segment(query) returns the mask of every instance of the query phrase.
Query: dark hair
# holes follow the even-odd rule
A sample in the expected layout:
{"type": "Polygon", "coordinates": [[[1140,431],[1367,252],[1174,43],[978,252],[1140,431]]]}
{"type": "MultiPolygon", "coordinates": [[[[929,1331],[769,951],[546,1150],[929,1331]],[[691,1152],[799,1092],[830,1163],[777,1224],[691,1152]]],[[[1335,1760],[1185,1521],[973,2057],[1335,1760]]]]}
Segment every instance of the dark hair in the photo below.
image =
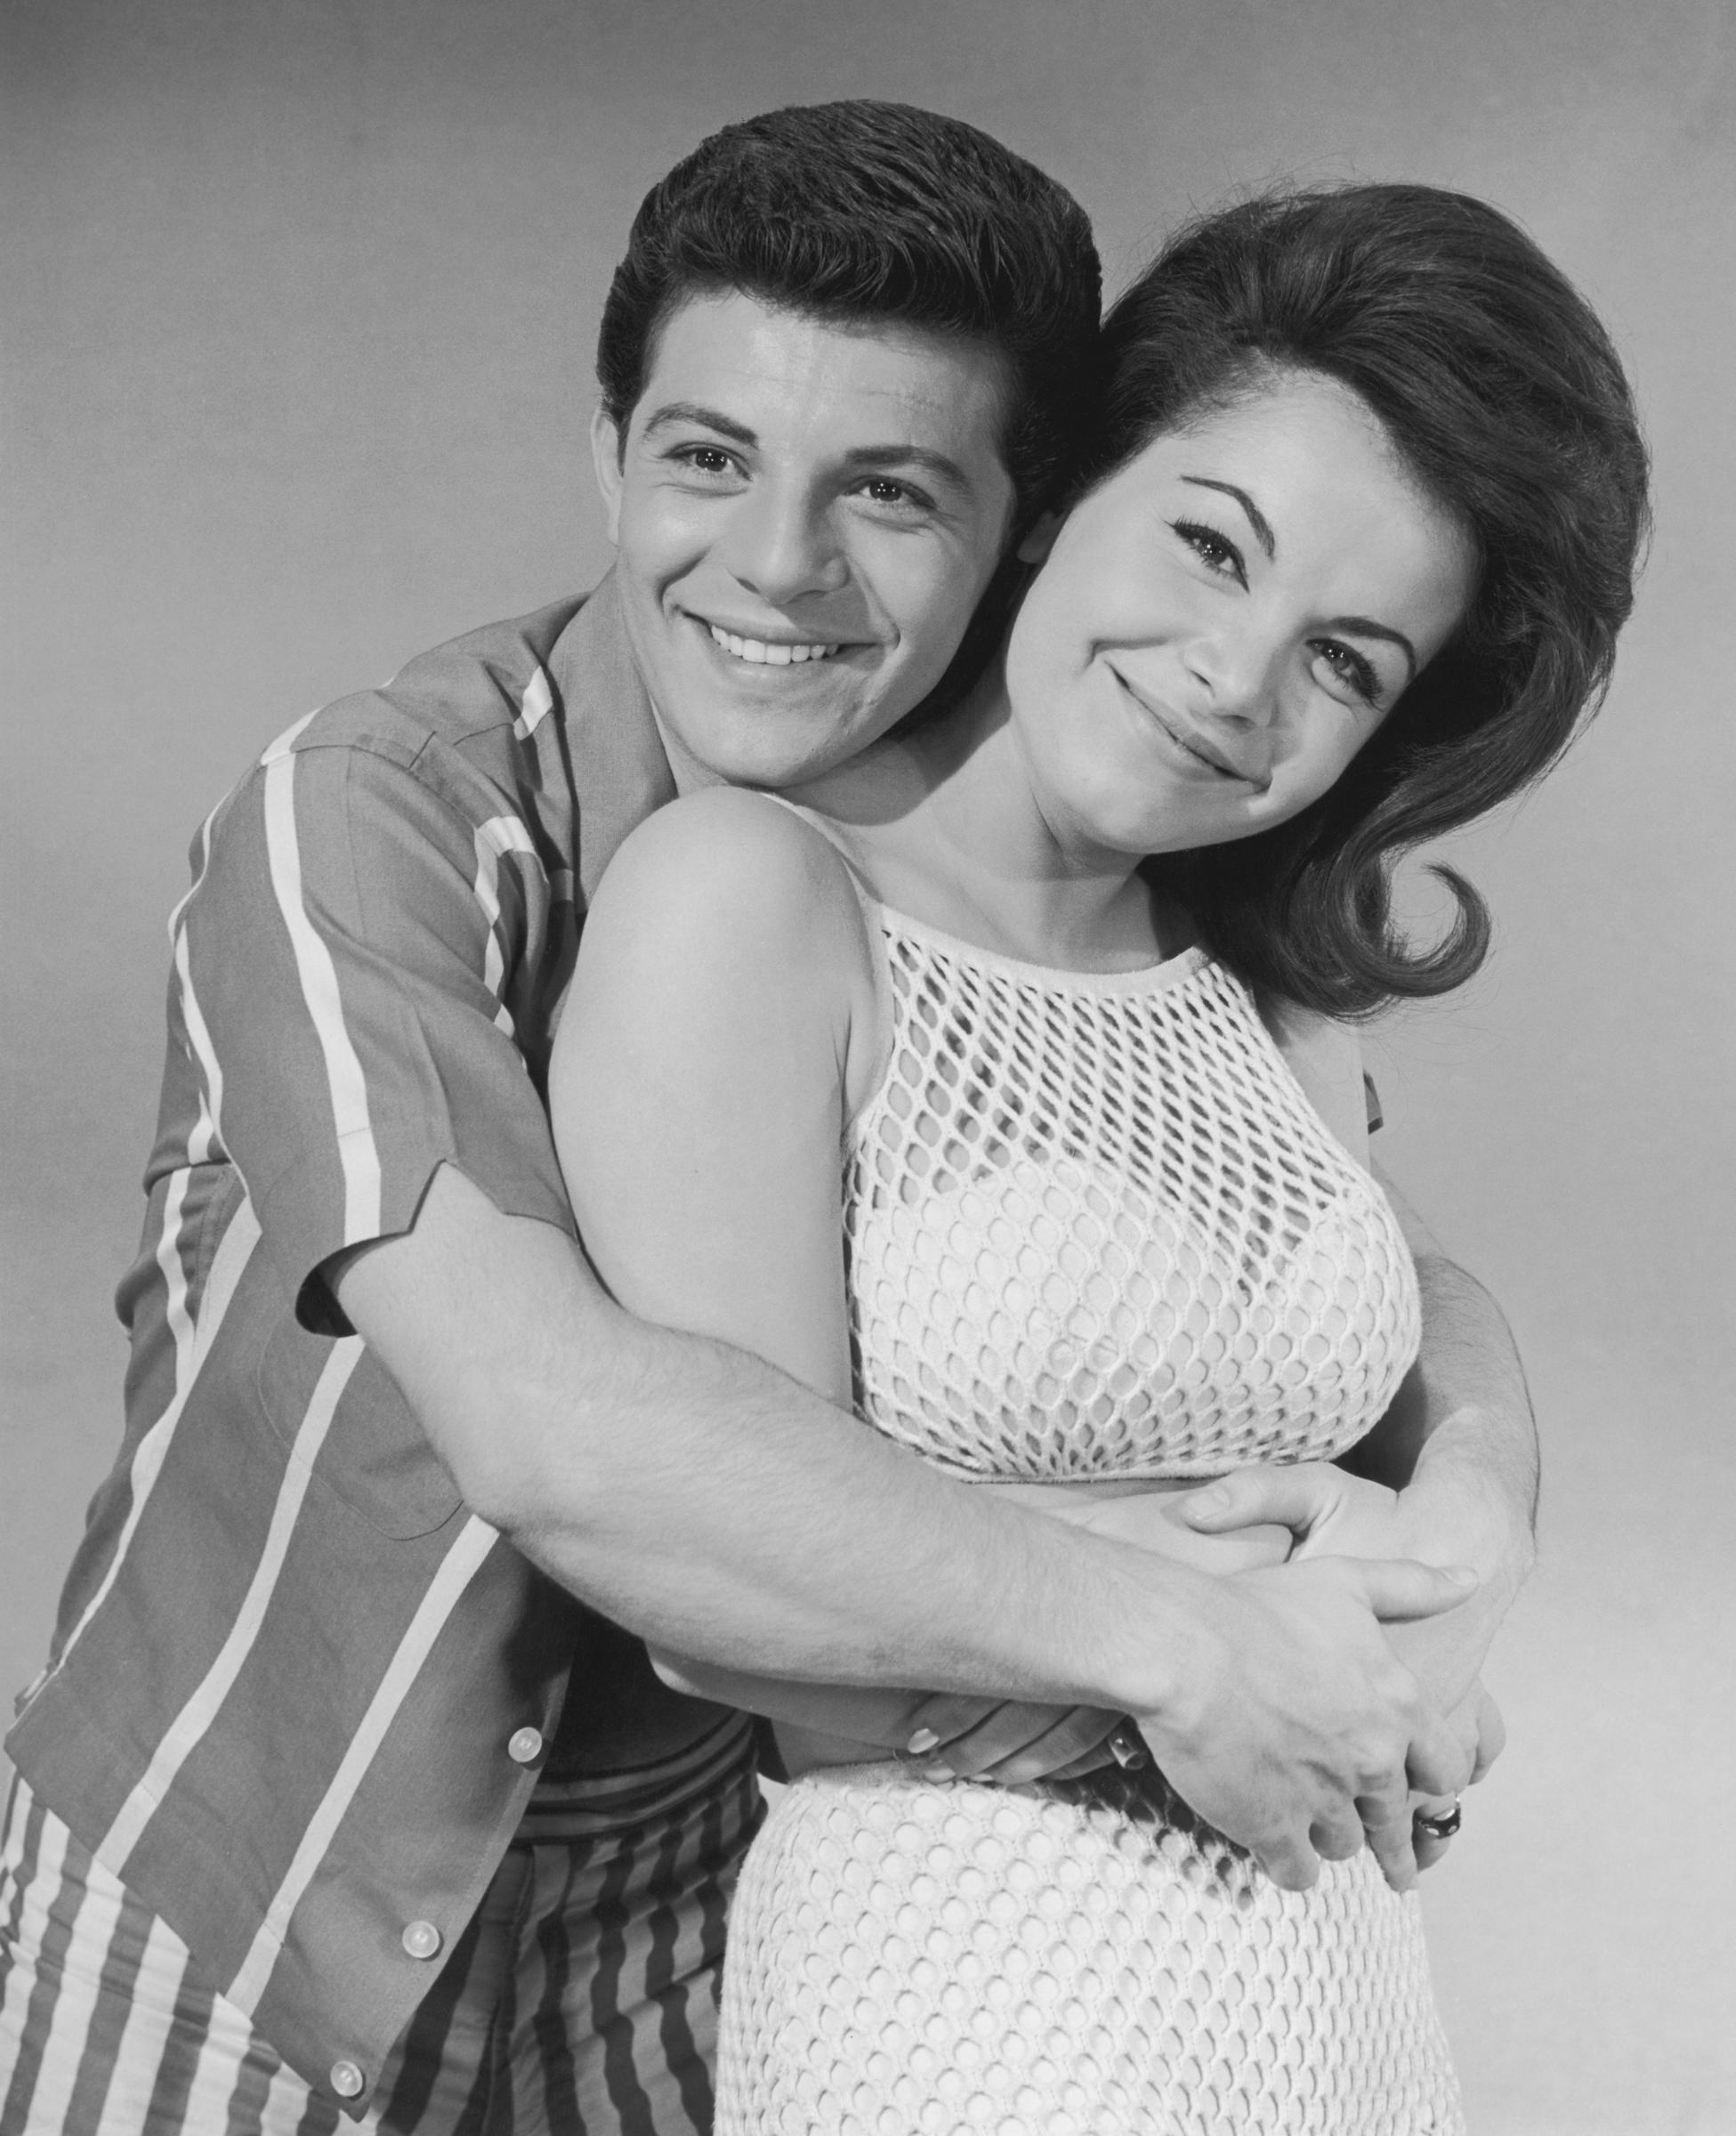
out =
{"type": "Polygon", "coordinates": [[[1087,217],[1062,186],[967,123],[900,104],[854,101],[779,109],[727,127],[706,141],[652,189],[641,206],[603,309],[596,365],[606,413],[623,430],[644,387],[658,329],[674,309],[695,294],[732,289],[822,319],[884,321],[985,344],[1005,361],[1008,390],[1002,450],[1018,497],[1017,531],[1029,525],[1070,475],[1098,332],[1102,274],[1087,217]]]}
{"type": "Polygon", "coordinates": [[[1365,184],[1256,197],[1185,228],[1114,307],[1105,325],[1096,430],[1086,447],[1079,495],[1163,435],[1296,370],[1339,381],[1369,407],[1418,483],[1474,540],[1480,570],[1471,606],[1460,627],[1329,792],[1287,823],[1247,839],[1151,862],[1189,903],[1210,947],[1247,979],[1330,1014],[1366,1015],[1394,997],[1440,994],[1472,976],[1488,951],[1490,919],[1482,898],[1454,870],[1437,868],[1458,907],[1453,926],[1434,947],[1413,952],[1391,918],[1392,869],[1406,850],[1467,822],[1521,790],[1556,761],[1606,687],[1647,524],[1646,451],[1622,367],[1602,325],[1562,274],[1508,218],[1482,201],[1417,184],[1365,184]]]}

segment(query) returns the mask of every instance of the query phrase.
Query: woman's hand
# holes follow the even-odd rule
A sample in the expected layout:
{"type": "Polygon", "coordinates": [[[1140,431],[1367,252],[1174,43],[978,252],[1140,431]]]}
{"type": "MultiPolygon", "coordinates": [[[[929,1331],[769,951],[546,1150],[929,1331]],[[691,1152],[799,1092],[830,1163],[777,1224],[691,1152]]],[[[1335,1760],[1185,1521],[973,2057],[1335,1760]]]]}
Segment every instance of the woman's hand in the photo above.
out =
{"type": "Polygon", "coordinates": [[[1292,1552],[1293,1527],[1281,1513],[1207,1524],[1199,1522],[1186,1510],[1199,1501],[1199,1492],[1166,1480],[1137,1483],[997,1485],[985,1486],[1047,1517],[1208,1573],[1228,1574],[1283,1563],[1292,1552]]]}
{"type": "Polygon", "coordinates": [[[893,1689],[824,1686],[754,1676],[652,1649],[651,1660],[658,1678],[674,1689],[771,1718],[787,1771],[791,1779],[818,1768],[898,1760],[934,1778],[981,1778],[1006,1785],[1073,1776],[1110,1761],[1106,1740],[1126,1723],[1118,1714],[1094,1708],[1054,1706],[893,1689]]]}

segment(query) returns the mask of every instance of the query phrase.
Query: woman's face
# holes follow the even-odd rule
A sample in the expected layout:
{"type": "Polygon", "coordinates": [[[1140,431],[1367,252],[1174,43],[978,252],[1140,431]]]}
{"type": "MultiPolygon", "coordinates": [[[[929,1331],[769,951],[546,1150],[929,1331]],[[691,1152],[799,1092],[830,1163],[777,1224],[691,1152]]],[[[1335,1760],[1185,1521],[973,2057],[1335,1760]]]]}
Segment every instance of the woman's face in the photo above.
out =
{"type": "Polygon", "coordinates": [[[1063,846],[1140,854],[1183,850],[1245,837],[1291,817],[1328,790],[1459,622],[1474,591],[1474,551],[1463,529],[1419,491],[1368,408],[1347,389],[1312,374],[1290,373],[1228,409],[1159,439],[1081,502],[1061,527],[1010,633],[1005,669],[1013,729],[1045,820],[1063,846]]]}

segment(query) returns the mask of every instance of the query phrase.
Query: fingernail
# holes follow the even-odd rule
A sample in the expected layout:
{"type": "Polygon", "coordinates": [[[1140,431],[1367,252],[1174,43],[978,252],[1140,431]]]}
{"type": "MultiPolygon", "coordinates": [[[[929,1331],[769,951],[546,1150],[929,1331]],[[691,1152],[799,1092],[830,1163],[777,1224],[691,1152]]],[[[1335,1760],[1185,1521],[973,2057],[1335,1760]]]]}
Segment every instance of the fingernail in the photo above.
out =
{"type": "Polygon", "coordinates": [[[1183,1509],[1189,1518],[1206,1517],[1224,1510],[1231,1502],[1230,1493],[1220,1487],[1214,1487],[1189,1496],[1183,1509]]]}
{"type": "Polygon", "coordinates": [[[951,1768],[940,1761],[931,1761],[923,1766],[922,1777],[927,1781],[938,1783],[949,1782],[956,1776],[951,1768]]]}
{"type": "Polygon", "coordinates": [[[1479,1575],[1474,1569],[1462,1566],[1454,1566],[1444,1569],[1444,1577],[1452,1584],[1468,1588],[1479,1585],[1479,1575]]]}
{"type": "Polygon", "coordinates": [[[925,1727],[918,1729],[908,1739],[907,1749],[910,1754],[919,1756],[923,1755],[937,1747],[940,1738],[937,1732],[932,1728],[925,1727]]]}

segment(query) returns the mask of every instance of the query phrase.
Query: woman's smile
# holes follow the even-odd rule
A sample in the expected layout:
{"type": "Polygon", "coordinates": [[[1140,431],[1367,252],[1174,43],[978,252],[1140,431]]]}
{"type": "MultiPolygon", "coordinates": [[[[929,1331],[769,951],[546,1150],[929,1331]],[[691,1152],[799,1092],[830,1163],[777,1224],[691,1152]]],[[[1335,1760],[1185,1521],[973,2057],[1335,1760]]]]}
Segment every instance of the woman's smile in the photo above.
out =
{"type": "Polygon", "coordinates": [[[1457,522],[1418,488],[1367,405],[1335,381],[1293,371],[1178,432],[1161,434],[1083,498],[1060,527],[1010,634],[1005,669],[1006,700],[1039,814],[1069,838],[1113,853],[1158,854],[1220,843],[1287,821],[1333,786],[1461,619],[1475,584],[1474,547],[1457,522]]]}
{"type": "Polygon", "coordinates": [[[1196,767],[1211,782],[1228,781],[1261,789],[1270,782],[1269,765],[1237,760],[1223,745],[1183,718],[1153,695],[1142,691],[1111,659],[1103,663],[1143,721],[1169,748],[1184,770],[1196,767]]]}

